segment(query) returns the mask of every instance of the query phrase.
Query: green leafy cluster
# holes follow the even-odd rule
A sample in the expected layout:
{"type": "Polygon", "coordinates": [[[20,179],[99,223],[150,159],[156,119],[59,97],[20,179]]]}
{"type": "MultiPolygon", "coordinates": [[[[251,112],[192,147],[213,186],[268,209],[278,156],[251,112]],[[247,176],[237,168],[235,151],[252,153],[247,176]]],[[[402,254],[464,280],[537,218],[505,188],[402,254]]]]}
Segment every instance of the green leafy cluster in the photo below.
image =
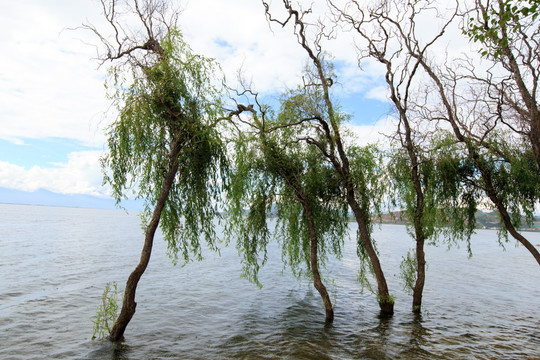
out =
{"type": "Polygon", "coordinates": [[[268,217],[272,210],[274,189],[276,180],[273,176],[264,176],[264,160],[258,147],[254,146],[252,133],[240,132],[235,139],[234,146],[234,171],[232,171],[230,185],[227,192],[228,214],[226,229],[228,240],[232,237],[236,238],[236,246],[241,255],[243,267],[242,276],[260,285],[257,277],[259,269],[267,260],[267,246],[271,235],[268,224],[268,217]]]}
{"type": "Polygon", "coordinates": [[[400,277],[403,283],[403,287],[406,292],[410,295],[412,295],[416,280],[417,280],[417,271],[418,265],[416,259],[416,254],[414,250],[409,250],[407,255],[403,257],[400,265],[400,277]]]}
{"type": "Polygon", "coordinates": [[[215,85],[218,68],[214,61],[193,53],[178,31],[173,31],[160,43],[164,52],[158,56],[147,56],[137,60],[130,68],[122,64],[111,68],[111,81],[115,91],[111,96],[119,111],[118,119],[109,127],[108,136],[109,153],[101,159],[105,174],[104,183],[111,185],[112,194],[118,203],[132,194],[145,201],[143,219],[149,219],[161,192],[167,171],[175,164],[179,167],[175,179],[161,216],[161,227],[168,245],[170,255],[176,260],[180,252],[186,262],[192,253],[197,257],[201,257],[199,234],[203,234],[208,243],[214,248],[216,239],[213,223],[218,214],[216,207],[226,177],[227,161],[223,142],[215,124],[221,113],[221,89],[215,85]]]}
{"type": "Polygon", "coordinates": [[[335,172],[316,149],[297,139],[298,136],[307,135],[313,126],[308,122],[293,126],[289,125],[307,117],[309,102],[315,100],[304,96],[301,92],[289,92],[283,99],[279,115],[274,118],[270,112],[263,114],[264,118],[255,117],[252,122],[253,128],[251,132],[243,132],[237,136],[235,147],[235,169],[231,184],[229,195],[230,233],[237,237],[237,246],[242,256],[244,267],[244,276],[258,284],[257,276],[260,266],[266,261],[266,247],[271,238],[277,238],[281,244],[283,264],[290,267],[295,275],[311,275],[310,255],[311,245],[305,206],[309,208],[313,216],[318,245],[319,263],[323,264],[329,254],[340,256],[347,225],[347,207],[342,198],[342,190],[335,172]],[[270,233],[269,222],[275,219],[275,231],[270,233]]]}
{"type": "Polygon", "coordinates": [[[380,150],[377,146],[373,145],[359,146],[353,145],[348,148],[347,156],[349,160],[350,172],[350,180],[353,182],[358,203],[361,207],[364,214],[366,214],[365,222],[372,228],[372,219],[380,215],[387,210],[385,206],[388,189],[388,180],[385,165],[384,152],[380,150]]]}
{"type": "Polygon", "coordinates": [[[118,289],[116,282],[111,282],[106,284],[102,297],[102,301],[96,311],[96,317],[92,319],[93,325],[93,331],[92,340],[96,339],[101,340],[105,339],[110,334],[113,325],[118,315],[119,302],[122,300],[121,293],[118,289]]]}
{"type": "Polygon", "coordinates": [[[537,22],[540,12],[540,0],[503,0],[495,2],[492,6],[489,2],[477,9],[479,15],[470,17],[467,26],[463,31],[469,38],[475,42],[479,42],[485,46],[481,51],[482,56],[491,56],[496,59],[503,55],[504,49],[508,48],[514,40],[514,34],[524,30],[525,24],[537,22]]]}
{"type": "MultiPolygon", "coordinates": [[[[492,179],[492,184],[501,202],[510,215],[512,224],[515,228],[519,228],[523,223],[523,215],[527,224],[531,227],[540,195],[540,170],[529,142],[514,138],[508,142],[509,135],[501,132],[495,134],[490,138],[489,147],[490,151],[485,151],[482,160],[492,179]]],[[[501,220],[501,234],[506,240],[507,236],[506,228],[501,220]]]]}
{"type": "Polygon", "coordinates": [[[405,210],[405,215],[409,222],[407,226],[409,233],[416,239],[414,221],[415,217],[420,216],[419,225],[425,239],[433,243],[442,233],[447,242],[456,242],[461,239],[468,242],[475,228],[475,216],[479,192],[474,184],[478,179],[478,174],[471,161],[467,159],[464,150],[452,138],[448,133],[441,132],[439,136],[434,136],[431,149],[415,149],[418,159],[418,175],[420,179],[423,197],[422,211],[420,215],[418,199],[411,172],[412,166],[410,158],[404,148],[395,148],[391,154],[388,169],[392,184],[393,193],[392,202],[394,206],[402,206],[405,210]]]}

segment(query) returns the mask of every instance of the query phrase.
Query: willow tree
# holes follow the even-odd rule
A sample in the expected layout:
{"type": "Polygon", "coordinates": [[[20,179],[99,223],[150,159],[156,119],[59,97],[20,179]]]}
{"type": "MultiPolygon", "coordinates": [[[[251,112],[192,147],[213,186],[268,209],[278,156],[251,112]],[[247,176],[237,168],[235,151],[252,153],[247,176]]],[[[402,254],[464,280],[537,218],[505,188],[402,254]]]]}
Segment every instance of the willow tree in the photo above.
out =
{"type": "Polygon", "coordinates": [[[326,163],[319,152],[298,139],[301,133],[310,132],[310,127],[304,124],[309,121],[302,116],[302,108],[315,106],[313,98],[305,97],[300,93],[291,92],[283,99],[279,115],[273,119],[271,110],[260,105],[257,112],[253,106],[239,106],[234,120],[244,128],[236,135],[235,168],[230,194],[230,230],[237,238],[237,246],[243,257],[244,275],[257,283],[259,267],[266,260],[266,246],[273,235],[281,244],[283,262],[298,276],[305,274],[312,278],[314,286],[321,296],[325,310],[327,324],[334,320],[333,304],[321,277],[319,269],[329,255],[340,256],[344,238],[347,231],[347,205],[341,198],[339,182],[334,171],[326,163]],[[275,216],[276,223],[275,232],[269,230],[268,221],[275,216]],[[243,111],[248,111],[249,119],[239,117],[243,111]]]}
{"type": "MultiPolygon", "coordinates": [[[[335,20],[349,25],[360,40],[356,42],[360,65],[365,60],[375,59],[385,67],[385,79],[398,122],[392,138],[393,149],[388,166],[393,186],[392,197],[395,205],[402,208],[408,221],[408,230],[416,244],[414,251],[408,253],[402,264],[406,288],[412,291],[412,307],[414,312],[420,312],[425,281],[426,260],[424,247],[427,242],[434,241],[439,233],[444,233],[449,240],[469,240],[475,226],[476,197],[477,193],[468,180],[475,171],[469,162],[462,160],[462,152],[458,151],[448,135],[436,130],[434,124],[428,125],[422,113],[416,110],[423,93],[417,88],[421,78],[419,61],[405,52],[406,45],[400,39],[401,32],[409,34],[415,40],[414,26],[425,17],[433,18],[439,15],[436,8],[417,10],[421,5],[399,1],[382,1],[377,4],[363,7],[357,1],[352,1],[342,8],[330,1],[331,8],[336,16],[335,20]],[[395,16],[394,21],[387,21],[388,16],[395,16]],[[430,131],[419,131],[420,127],[430,131]],[[393,24],[399,24],[400,29],[393,24]]],[[[422,34],[427,38],[418,48],[423,53],[430,49],[440,39],[455,17],[455,12],[439,29],[431,34],[422,34]]]]}
{"type": "MultiPolygon", "coordinates": [[[[540,266],[540,251],[518,230],[522,224],[522,214],[526,214],[526,221],[531,223],[540,197],[539,167],[537,163],[528,161],[534,153],[534,142],[529,142],[525,134],[520,133],[510,134],[501,127],[501,118],[498,110],[493,117],[490,113],[491,94],[482,87],[477,88],[478,82],[467,83],[470,77],[466,77],[448,66],[438,66],[428,59],[428,54],[419,52],[414,43],[408,43],[407,52],[416,59],[423,70],[430,79],[433,96],[437,98],[437,105],[425,107],[424,112],[427,118],[444,120],[449,124],[456,140],[461,143],[466,152],[468,158],[474,165],[477,172],[476,185],[481,188],[499,215],[502,227],[499,234],[506,238],[508,232],[529,251],[540,266]],[[471,98],[456,95],[456,89],[461,89],[465,87],[473,89],[471,98]]],[[[504,101],[498,105],[500,110],[504,105],[504,101]]]]}
{"type": "Polygon", "coordinates": [[[108,2],[102,0],[104,14],[114,33],[111,41],[92,26],[86,26],[99,36],[105,48],[103,61],[112,61],[110,70],[113,93],[111,97],[118,110],[118,116],[108,130],[108,152],[102,159],[106,183],[111,186],[113,195],[118,203],[132,193],[144,201],[143,220],[146,227],[144,243],[139,262],[127,280],[121,311],[111,331],[110,340],[119,341],[136,310],[135,296],[138,283],[149,262],[156,230],[160,224],[170,254],[176,262],[179,258],[187,261],[192,257],[202,257],[199,239],[202,235],[212,249],[216,247],[216,239],[213,222],[217,214],[216,207],[226,163],[224,150],[216,124],[220,114],[220,92],[215,86],[216,64],[211,60],[193,53],[176,27],[176,18],[174,14],[166,22],[167,2],[134,0],[131,10],[143,30],[129,29],[130,22],[122,23],[126,8],[120,9],[121,4],[114,0],[108,2]]]}
{"type": "MultiPolygon", "coordinates": [[[[422,118],[437,126],[449,129],[464,156],[463,160],[474,166],[474,176],[469,179],[477,188],[482,190],[485,198],[490,199],[482,205],[491,203],[492,207],[497,210],[501,221],[500,238],[507,238],[508,232],[527,249],[540,265],[540,252],[534,246],[519,230],[522,223],[522,214],[526,214],[526,221],[532,222],[535,207],[538,203],[540,188],[538,165],[534,162],[527,161],[534,153],[533,145],[524,133],[519,131],[508,134],[507,127],[510,122],[503,119],[503,112],[499,111],[513,105],[512,87],[505,87],[503,78],[501,85],[511,95],[493,99],[491,86],[497,86],[497,78],[493,72],[474,66],[474,62],[469,58],[442,59],[433,49],[429,49],[429,41],[436,41],[440,37],[435,34],[430,37],[426,30],[421,33],[414,18],[437,10],[438,1],[432,0],[406,2],[414,17],[406,16],[392,7],[400,1],[387,1],[373,14],[376,18],[375,22],[392,29],[392,40],[399,43],[399,50],[396,55],[410,60],[401,62],[409,73],[417,72],[416,79],[420,101],[409,104],[422,118]],[[479,77],[473,76],[475,72],[485,72],[485,76],[494,82],[482,81],[479,77]]],[[[525,110],[520,116],[518,111],[514,120],[520,122],[528,114],[525,110]]],[[[457,26],[454,16],[445,27],[457,26]]],[[[358,1],[350,0],[354,7],[359,8],[358,1]]],[[[384,29],[375,36],[385,37],[384,29]]],[[[538,40],[531,40],[533,45],[538,40]]],[[[427,131],[425,136],[432,136],[427,131]]]]}
{"type": "Polygon", "coordinates": [[[284,27],[288,24],[292,24],[294,33],[297,38],[298,43],[307,54],[311,67],[305,78],[304,89],[317,88],[321,95],[321,106],[315,110],[319,113],[312,117],[311,123],[321,128],[323,138],[307,137],[303,140],[317,149],[337,173],[342,185],[344,196],[353,214],[358,226],[358,252],[363,264],[367,264],[374,274],[377,284],[377,299],[382,315],[393,315],[394,300],[389,292],[387,282],[372,237],[372,219],[373,211],[380,210],[380,203],[381,183],[377,175],[382,171],[377,162],[373,152],[368,148],[362,148],[354,146],[347,146],[342,136],[341,119],[332,99],[330,89],[334,82],[332,69],[329,63],[324,59],[325,53],[322,48],[322,40],[331,36],[324,33],[324,27],[313,26],[303,18],[311,13],[311,9],[303,10],[294,8],[290,1],[282,0],[286,15],[285,20],[280,20],[272,16],[269,2],[263,1],[266,12],[267,19],[284,27]],[[309,33],[309,29],[315,29],[314,35],[309,33]]]}

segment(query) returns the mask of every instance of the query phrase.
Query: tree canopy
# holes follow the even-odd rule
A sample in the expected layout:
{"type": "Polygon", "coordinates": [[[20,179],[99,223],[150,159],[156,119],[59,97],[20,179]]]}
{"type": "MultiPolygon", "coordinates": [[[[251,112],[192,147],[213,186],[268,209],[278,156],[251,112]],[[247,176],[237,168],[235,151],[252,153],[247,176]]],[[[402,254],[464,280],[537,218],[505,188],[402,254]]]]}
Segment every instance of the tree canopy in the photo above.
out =
{"type": "Polygon", "coordinates": [[[127,68],[122,64],[111,67],[111,78],[115,91],[112,97],[119,111],[119,116],[109,129],[109,153],[101,160],[105,171],[105,182],[110,184],[117,202],[134,194],[145,202],[144,217],[148,220],[159,198],[169,165],[172,161],[178,168],[162,213],[161,226],[171,254],[175,258],[179,252],[185,261],[189,260],[191,253],[201,258],[199,235],[204,233],[207,243],[214,247],[216,238],[213,222],[218,213],[216,207],[226,176],[227,162],[223,142],[215,126],[222,110],[220,90],[216,86],[215,77],[219,75],[217,64],[211,60],[193,53],[177,29],[172,30],[160,43],[161,53],[149,62],[127,68]]]}

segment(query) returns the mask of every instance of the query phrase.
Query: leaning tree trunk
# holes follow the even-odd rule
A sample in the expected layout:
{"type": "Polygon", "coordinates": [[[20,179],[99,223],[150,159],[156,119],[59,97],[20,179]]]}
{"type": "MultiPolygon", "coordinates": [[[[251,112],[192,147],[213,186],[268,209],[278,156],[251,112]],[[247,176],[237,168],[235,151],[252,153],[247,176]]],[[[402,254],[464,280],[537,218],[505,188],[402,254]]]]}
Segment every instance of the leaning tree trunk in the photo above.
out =
{"type": "Polygon", "coordinates": [[[499,199],[497,195],[493,184],[491,178],[481,162],[478,159],[477,162],[486,187],[485,191],[490,199],[494,204],[498,211],[506,228],[510,234],[526,248],[533,256],[540,266],[540,253],[531,242],[528,241],[524,236],[520,234],[512,223],[510,215],[505,207],[499,199]]]}
{"type": "Polygon", "coordinates": [[[307,221],[308,232],[310,240],[310,264],[313,278],[314,286],[319,293],[323,301],[326,315],[325,321],[328,323],[332,323],[334,319],[334,312],[330,297],[326,288],[321,279],[318,266],[318,240],[313,213],[310,205],[300,184],[296,180],[296,179],[285,172],[279,169],[279,173],[288,184],[295,192],[297,199],[301,204],[304,210],[307,221]]]}
{"type": "Polygon", "coordinates": [[[379,259],[371,241],[371,238],[367,223],[364,218],[364,214],[358,203],[354,197],[354,192],[349,190],[347,192],[347,200],[352,210],[358,225],[360,234],[360,241],[368,256],[373,267],[378,287],[378,301],[381,311],[381,315],[388,316],[393,314],[394,303],[390,296],[387,284],[379,259]]]}
{"type": "Polygon", "coordinates": [[[512,223],[506,207],[500,200],[492,181],[491,175],[475,149],[468,139],[464,136],[459,128],[458,121],[451,104],[445,94],[442,82],[431,68],[420,55],[414,55],[420,62],[428,74],[433,80],[438,88],[439,93],[447,112],[449,122],[457,139],[466,145],[469,154],[480,171],[483,180],[485,184],[484,190],[499,212],[506,228],[514,238],[520,242],[533,256],[540,266],[540,252],[522,235],[515,228],[512,223]]]}
{"type": "Polygon", "coordinates": [[[326,317],[325,321],[328,323],[332,323],[334,319],[334,312],[330,297],[326,288],[321,279],[318,267],[318,240],[315,228],[315,222],[314,224],[313,214],[309,205],[305,200],[302,203],[306,216],[308,224],[308,231],[310,238],[310,260],[314,286],[318,291],[323,301],[324,307],[325,307],[326,317]]]}
{"type": "Polygon", "coordinates": [[[146,268],[150,259],[153,243],[155,233],[159,224],[160,218],[178,169],[177,159],[181,146],[176,140],[171,145],[169,168],[165,178],[161,192],[153,212],[152,217],[146,229],[144,245],[141,254],[140,260],[138,264],[130,275],[126,283],[122,307],[121,311],[109,335],[109,339],[114,342],[121,340],[126,328],[133,316],[136,310],[135,296],[138,283],[146,268]]]}

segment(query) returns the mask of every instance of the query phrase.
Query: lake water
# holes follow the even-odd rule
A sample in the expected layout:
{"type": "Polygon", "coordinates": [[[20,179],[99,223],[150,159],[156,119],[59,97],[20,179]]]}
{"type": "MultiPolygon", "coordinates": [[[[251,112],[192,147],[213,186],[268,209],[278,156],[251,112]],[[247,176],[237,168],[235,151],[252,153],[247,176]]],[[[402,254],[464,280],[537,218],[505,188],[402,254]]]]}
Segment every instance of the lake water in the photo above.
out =
{"type": "MultiPolygon", "coordinates": [[[[278,247],[272,244],[268,263],[261,271],[262,290],[240,278],[240,264],[234,248],[223,249],[221,256],[208,252],[204,261],[191,263],[184,267],[173,267],[166,254],[164,241],[157,239],[150,264],[139,285],[137,311],[125,334],[125,342],[115,345],[107,341],[91,341],[92,321],[106,282],[117,281],[121,287],[138,261],[143,239],[138,217],[114,210],[77,209],[11,205],[0,205],[0,359],[436,359],[540,359],[540,269],[529,253],[511,241],[504,250],[498,246],[496,231],[479,230],[472,240],[473,257],[468,260],[466,248],[427,247],[428,266],[423,315],[415,316],[410,312],[411,298],[402,289],[398,276],[400,260],[414,244],[401,225],[385,225],[374,232],[382,263],[390,288],[396,299],[395,315],[389,319],[378,319],[378,308],[374,295],[364,292],[356,281],[358,262],[353,241],[347,242],[342,261],[331,261],[323,274],[335,300],[335,322],[330,326],[324,325],[324,311],[320,298],[308,280],[296,280],[287,269],[283,273],[278,247]]],[[[540,233],[526,233],[534,244],[540,244],[540,233]]]]}

